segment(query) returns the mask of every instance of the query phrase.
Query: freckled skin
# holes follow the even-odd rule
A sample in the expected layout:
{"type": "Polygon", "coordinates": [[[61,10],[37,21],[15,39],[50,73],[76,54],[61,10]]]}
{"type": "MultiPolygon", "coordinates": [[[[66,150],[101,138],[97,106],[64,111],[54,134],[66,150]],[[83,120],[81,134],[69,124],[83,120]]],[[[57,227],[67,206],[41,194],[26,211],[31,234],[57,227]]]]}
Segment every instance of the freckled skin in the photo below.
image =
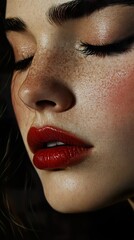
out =
{"type": "MultiPolygon", "coordinates": [[[[7,17],[19,16],[26,22],[30,30],[30,36],[24,33],[22,37],[22,43],[29,51],[29,55],[34,52],[34,59],[29,69],[23,72],[16,72],[13,76],[11,89],[13,105],[20,130],[31,161],[33,157],[27,143],[27,135],[28,131],[31,126],[38,126],[51,125],[62,128],[75,134],[79,137],[93,144],[94,148],[91,156],[85,158],[83,162],[75,166],[66,169],[62,171],[50,172],[36,169],[41,180],[46,198],[52,207],[61,212],[75,212],[90,211],[107,206],[121,200],[131,198],[134,194],[134,85],[134,49],[126,53],[114,56],[109,56],[102,58],[93,55],[86,57],[80,52],[75,49],[75,42],[81,39],[87,41],[87,35],[85,30],[86,24],[92,22],[92,26],[95,25],[95,34],[93,28],[90,32],[89,40],[96,41],[95,44],[99,44],[103,40],[111,41],[119,37],[119,33],[122,26],[120,23],[114,32],[114,24],[110,27],[108,32],[113,32],[114,36],[106,36],[102,39],[95,37],[101,34],[101,25],[97,26],[98,18],[97,13],[87,19],[81,19],[58,27],[49,23],[44,13],[57,1],[51,0],[46,2],[42,0],[38,1],[33,0],[31,5],[30,1],[25,1],[25,5],[16,0],[7,0],[7,17]],[[41,100],[49,100],[57,104],[55,107],[48,104],[41,109],[35,103],[41,100]],[[115,36],[115,32],[119,32],[117,36],[115,36]]],[[[115,22],[124,15],[128,20],[128,25],[130,20],[128,14],[125,10],[118,6],[103,10],[101,14],[101,21],[104,23],[103,17],[112,19],[115,10],[117,18],[115,22]]],[[[8,37],[14,48],[16,60],[17,62],[21,57],[20,44],[16,33],[11,33],[8,37]]],[[[63,3],[64,1],[59,0],[58,3],[63,3]]],[[[129,34],[124,31],[122,34],[129,34]]]]}

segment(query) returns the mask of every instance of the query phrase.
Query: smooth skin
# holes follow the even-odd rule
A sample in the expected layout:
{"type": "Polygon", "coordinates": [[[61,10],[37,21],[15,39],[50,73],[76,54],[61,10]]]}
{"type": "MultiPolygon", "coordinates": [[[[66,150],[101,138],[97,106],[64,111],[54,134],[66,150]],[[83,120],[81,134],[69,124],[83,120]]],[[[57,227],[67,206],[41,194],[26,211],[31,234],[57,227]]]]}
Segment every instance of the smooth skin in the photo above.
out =
{"type": "Polygon", "coordinates": [[[31,161],[33,160],[33,155],[28,146],[27,139],[28,130],[33,126],[40,127],[49,125],[61,128],[74,134],[94,146],[91,155],[86,157],[80,164],[58,171],[49,171],[36,169],[42,184],[45,196],[51,206],[55,209],[61,212],[82,212],[95,210],[112,204],[116,202],[134,197],[134,43],[129,51],[123,53],[105,57],[93,55],[86,56],[81,50],[80,41],[87,42],[93,45],[108,44],[126,37],[131,34],[134,34],[134,21],[132,17],[134,13],[134,7],[117,5],[108,7],[94,13],[89,16],[74,20],[67,21],[60,25],[57,25],[49,21],[46,14],[51,7],[56,4],[62,4],[66,0],[37,0],[7,0],[6,18],[13,17],[18,17],[22,19],[29,28],[23,32],[17,32],[11,31],[7,33],[7,37],[14,50],[15,61],[21,60],[30,56],[34,56],[30,66],[26,69],[22,71],[14,71],[11,88],[12,100],[13,106],[22,136],[31,161]]]}

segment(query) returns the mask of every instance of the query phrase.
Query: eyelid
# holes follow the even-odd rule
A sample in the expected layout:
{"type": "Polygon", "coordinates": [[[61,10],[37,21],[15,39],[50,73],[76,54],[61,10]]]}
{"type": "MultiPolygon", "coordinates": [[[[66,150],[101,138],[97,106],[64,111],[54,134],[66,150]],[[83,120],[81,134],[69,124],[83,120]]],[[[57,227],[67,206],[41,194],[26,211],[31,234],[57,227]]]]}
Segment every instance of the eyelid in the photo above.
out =
{"type": "Polygon", "coordinates": [[[106,48],[104,47],[116,46],[122,44],[127,44],[125,43],[130,44],[134,41],[134,35],[133,35],[131,36],[130,36],[124,39],[118,41],[114,41],[113,43],[98,45],[95,45],[89,44],[90,46],[95,47],[106,48]]]}
{"type": "Polygon", "coordinates": [[[17,71],[22,70],[20,71],[25,70],[31,65],[31,64],[34,56],[30,56],[28,57],[23,59],[16,62],[15,62],[14,66],[14,70],[17,71]]]}
{"type": "MultiPolygon", "coordinates": [[[[95,45],[90,44],[86,42],[85,43],[83,42],[80,43],[80,47],[86,48],[86,47],[88,48],[84,50],[81,49],[79,50],[85,52],[86,55],[86,51],[90,51],[91,49],[92,54],[91,54],[92,56],[95,52],[98,53],[96,52],[100,53],[99,52],[103,54],[104,53],[108,52],[111,53],[109,52],[113,53],[111,52],[119,53],[123,51],[124,48],[124,51],[127,50],[130,45],[134,43],[134,35],[130,36],[126,38],[119,41],[115,41],[115,42],[109,44],[95,45]]],[[[89,55],[88,53],[87,55],[89,55]]]]}

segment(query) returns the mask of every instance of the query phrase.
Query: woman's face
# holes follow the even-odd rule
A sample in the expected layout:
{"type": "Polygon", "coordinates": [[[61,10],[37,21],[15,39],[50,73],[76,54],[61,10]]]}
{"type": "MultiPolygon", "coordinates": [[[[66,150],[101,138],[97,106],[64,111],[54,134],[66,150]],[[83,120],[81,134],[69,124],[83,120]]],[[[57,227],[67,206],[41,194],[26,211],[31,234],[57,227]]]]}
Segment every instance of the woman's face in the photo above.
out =
{"type": "MultiPolygon", "coordinates": [[[[15,62],[20,62],[15,65],[11,88],[13,106],[21,133],[30,158],[40,178],[46,198],[52,207],[61,212],[77,212],[94,210],[133,196],[134,192],[134,16],[134,7],[132,6],[118,4],[105,7],[95,11],[89,11],[91,2],[86,1],[86,8],[81,8],[85,1],[71,3],[76,7],[87,10],[87,14],[68,19],[64,20],[63,16],[70,1],[57,0],[27,0],[7,0],[6,18],[17,18],[22,19],[26,26],[15,27],[16,21],[8,22],[7,36],[12,46],[14,52],[15,62]],[[66,145],[54,146],[55,142],[62,142],[66,145]],[[75,157],[71,158],[74,148],[75,157]],[[61,10],[56,14],[59,5],[61,10]],[[54,5],[58,6],[54,11],[54,5]],[[61,16],[58,22],[57,17],[61,16]],[[41,151],[36,154],[36,150],[41,151]]],[[[68,6],[68,13],[72,8],[68,6]]]]}

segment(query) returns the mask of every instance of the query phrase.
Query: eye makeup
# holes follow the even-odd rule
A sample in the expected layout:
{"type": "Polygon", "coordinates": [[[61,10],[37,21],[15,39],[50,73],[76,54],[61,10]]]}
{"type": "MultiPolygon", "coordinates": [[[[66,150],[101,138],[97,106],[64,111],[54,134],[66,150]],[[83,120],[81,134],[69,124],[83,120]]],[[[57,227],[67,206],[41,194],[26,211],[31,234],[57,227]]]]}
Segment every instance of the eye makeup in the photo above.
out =
{"type": "Polygon", "coordinates": [[[83,42],[80,43],[80,49],[77,50],[83,53],[83,54],[87,56],[91,55],[95,55],[100,57],[111,56],[115,55],[122,54],[131,50],[134,43],[134,35],[132,36],[131,36],[122,40],[114,42],[109,44],[99,45],[92,45],[86,42],[85,43],[83,42]]]}
{"type": "MultiPolygon", "coordinates": [[[[132,29],[133,21],[131,23],[131,15],[133,12],[134,8],[127,9],[127,7],[121,8],[123,7],[112,7],[112,9],[106,9],[102,11],[96,13],[88,19],[87,18],[79,20],[74,23],[70,23],[75,27],[76,27],[74,31],[76,36],[77,42],[77,47],[74,46],[75,50],[80,51],[85,57],[93,55],[98,57],[103,58],[107,56],[111,57],[123,54],[133,50],[134,46],[133,47],[134,41],[134,34],[132,29]],[[127,19],[123,29],[122,28],[122,23],[124,24],[123,18],[127,19]],[[131,10],[131,14],[128,14],[128,10],[132,9],[131,10]],[[102,31],[102,26],[104,26],[105,32],[102,31]],[[114,14],[110,15],[110,13],[112,10],[114,14]],[[129,25],[129,29],[125,26],[129,25]],[[103,32],[102,37],[100,32],[103,32]]],[[[24,54],[25,56],[24,58],[14,63],[14,71],[24,71],[28,69],[32,63],[33,55],[29,54],[24,54]]],[[[69,35],[71,28],[64,32],[69,35]]],[[[71,46],[70,47],[69,51],[72,51],[71,46]]],[[[18,58],[20,57],[16,57],[16,59],[18,58]]]]}
{"type": "MultiPolygon", "coordinates": [[[[100,57],[111,56],[113,56],[125,53],[133,49],[134,39],[134,35],[127,38],[110,44],[98,45],[92,45],[88,43],[81,42],[80,44],[80,48],[76,49],[86,56],[93,55],[100,57]]],[[[14,70],[17,71],[22,71],[27,70],[28,66],[29,68],[32,63],[33,57],[34,56],[30,56],[30,57],[25,58],[16,62],[14,65],[14,70]]]]}

